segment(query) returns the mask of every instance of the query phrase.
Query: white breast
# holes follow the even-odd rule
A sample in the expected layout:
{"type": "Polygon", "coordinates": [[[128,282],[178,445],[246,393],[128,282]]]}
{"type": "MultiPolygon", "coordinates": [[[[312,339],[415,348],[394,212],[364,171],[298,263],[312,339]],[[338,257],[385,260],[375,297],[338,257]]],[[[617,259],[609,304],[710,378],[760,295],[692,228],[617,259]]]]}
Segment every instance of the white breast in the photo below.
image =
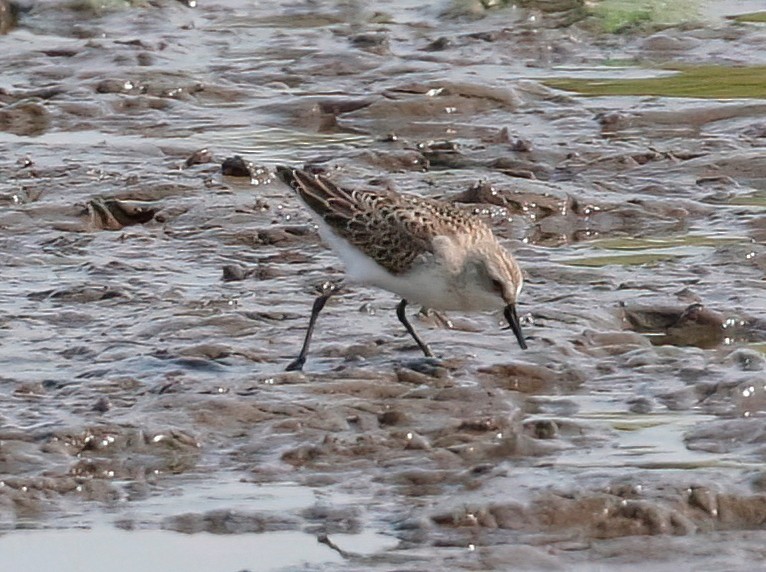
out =
{"type": "Polygon", "coordinates": [[[455,277],[449,273],[445,267],[436,263],[417,266],[406,274],[400,275],[393,275],[346,240],[336,235],[324,221],[318,220],[320,235],[327,244],[334,250],[345,265],[348,279],[354,283],[378,287],[396,294],[410,303],[437,310],[472,311],[489,311],[501,308],[498,298],[480,290],[460,288],[455,282],[455,277]]]}

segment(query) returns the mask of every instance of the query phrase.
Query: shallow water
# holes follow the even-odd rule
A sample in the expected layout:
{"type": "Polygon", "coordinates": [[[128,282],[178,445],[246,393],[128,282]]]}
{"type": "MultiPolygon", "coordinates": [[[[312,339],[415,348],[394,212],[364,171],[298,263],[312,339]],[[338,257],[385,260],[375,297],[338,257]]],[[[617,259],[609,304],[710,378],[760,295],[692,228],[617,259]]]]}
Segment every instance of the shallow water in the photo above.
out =
{"type": "Polygon", "coordinates": [[[208,533],[190,535],[173,532],[152,530],[129,532],[108,529],[80,530],[63,530],[15,533],[0,540],[5,562],[15,570],[26,571],[41,570],[56,562],[57,569],[63,572],[105,569],[128,572],[139,569],[157,570],[160,566],[197,572],[204,572],[228,569],[278,570],[288,566],[299,566],[302,562],[321,563],[340,561],[341,557],[331,549],[317,543],[315,538],[299,532],[281,532],[234,535],[212,535],[208,533]],[[292,551],[272,549],[279,545],[292,547],[292,551]]]}
{"type": "Polygon", "coordinates": [[[589,96],[553,89],[549,80],[649,78],[702,64],[744,67],[737,81],[760,90],[764,26],[724,18],[760,8],[753,2],[707,2],[693,21],[605,33],[599,18],[543,2],[494,8],[480,2],[258,3],[225,0],[192,7],[175,1],[136,6],[42,2],[22,7],[17,23],[0,39],[0,257],[0,551],[22,571],[70,560],[77,570],[125,560],[127,569],[423,569],[633,569],[749,569],[764,556],[766,368],[766,158],[766,95],[740,92],[728,99],[627,95],[589,96]],[[340,262],[322,246],[306,212],[271,173],[275,164],[318,164],[344,184],[382,186],[450,200],[488,220],[528,275],[519,306],[530,349],[522,354],[496,315],[413,315],[413,323],[440,356],[437,364],[424,362],[394,316],[396,299],[384,292],[352,287],[331,301],[321,317],[305,373],[283,372],[299,348],[317,284],[342,277],[340,262]],[[254,163],[251,177],[224,176],[220,165],[234,154],[254,163]]]}

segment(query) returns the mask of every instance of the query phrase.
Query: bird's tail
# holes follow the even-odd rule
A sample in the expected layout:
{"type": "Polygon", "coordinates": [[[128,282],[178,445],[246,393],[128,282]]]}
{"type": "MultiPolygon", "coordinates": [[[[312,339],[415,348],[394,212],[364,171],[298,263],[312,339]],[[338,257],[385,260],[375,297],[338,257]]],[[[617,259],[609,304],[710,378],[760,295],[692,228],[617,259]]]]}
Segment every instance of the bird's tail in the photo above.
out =
{"type": "Polygon", "coordinates": [[[310,173],[304,170],[296,169],[284,166],[276,166],[276,175],[280,180],[295,190],[306,204],[317,214],[325,219],[338,217],[347,219],[354,215],[354,199],[345,189],[341,188],[324,176],[310,173]]]}

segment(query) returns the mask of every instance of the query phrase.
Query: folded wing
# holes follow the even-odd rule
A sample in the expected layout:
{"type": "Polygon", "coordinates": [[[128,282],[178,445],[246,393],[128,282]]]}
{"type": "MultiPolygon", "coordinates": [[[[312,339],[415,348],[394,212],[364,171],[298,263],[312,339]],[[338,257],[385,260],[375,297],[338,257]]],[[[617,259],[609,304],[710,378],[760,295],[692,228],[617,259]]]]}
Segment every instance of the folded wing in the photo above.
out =
{"type": "Polygon", "coordinates": [[[406,273],[417,259],[434,255],[433,236],[452,236],[460,234],[475,234],[477,225],[489,232],[484,223],[448,204],[409,195],[368,190],[349,190],[337,185],[324,176],[285,167],[277,167],[277,176],[296,191],[308,207],[338,234],[394,275],[406,273]]]}

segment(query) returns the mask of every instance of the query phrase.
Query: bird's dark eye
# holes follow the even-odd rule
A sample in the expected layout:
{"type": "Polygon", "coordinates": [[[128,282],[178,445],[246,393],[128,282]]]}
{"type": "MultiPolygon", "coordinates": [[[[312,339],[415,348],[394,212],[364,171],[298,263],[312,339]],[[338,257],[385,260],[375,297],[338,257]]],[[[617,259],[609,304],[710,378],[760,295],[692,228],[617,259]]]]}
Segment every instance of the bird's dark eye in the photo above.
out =
{"type": "Polygon", "coordinates": [[[494,290],[499,293],[502,294],[504,289],[504,285],[503,284],[500,280],[496,279],[491,279],[491,283],[494,290]]]}

